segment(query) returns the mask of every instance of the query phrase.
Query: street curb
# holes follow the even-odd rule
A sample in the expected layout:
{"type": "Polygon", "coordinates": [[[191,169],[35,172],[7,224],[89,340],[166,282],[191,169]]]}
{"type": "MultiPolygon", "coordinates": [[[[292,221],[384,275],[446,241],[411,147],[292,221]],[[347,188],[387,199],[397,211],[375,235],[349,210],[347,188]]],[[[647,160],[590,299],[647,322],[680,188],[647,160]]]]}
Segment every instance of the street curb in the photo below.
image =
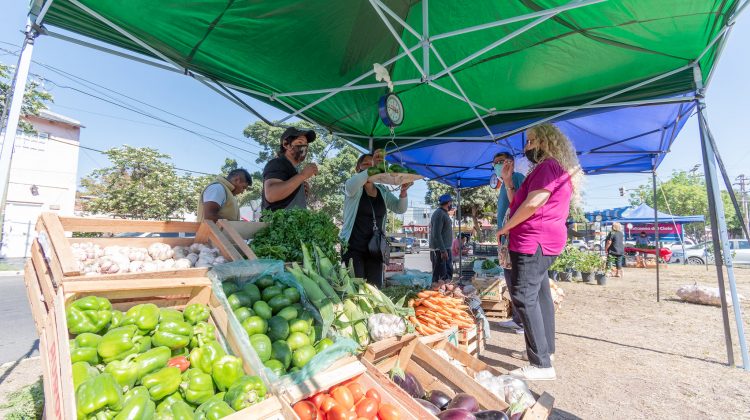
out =
{"type": "Polygon", "coordinates": [[[33,356],[21,360],[20,362],[18,361],[12,361],[4,363],[0,365],[0,369],[5,369],[13,365],[18,363],[19,364],[24,363],[30,361],[34,361],[40,358],[40,356],[33,356]]]}
{"type": "Polygon", "coordinates": [[[18,271],[0,271],[0,277],[7,277],[22,276],[24,275],[24,271],[22,270],[18,271]]]}

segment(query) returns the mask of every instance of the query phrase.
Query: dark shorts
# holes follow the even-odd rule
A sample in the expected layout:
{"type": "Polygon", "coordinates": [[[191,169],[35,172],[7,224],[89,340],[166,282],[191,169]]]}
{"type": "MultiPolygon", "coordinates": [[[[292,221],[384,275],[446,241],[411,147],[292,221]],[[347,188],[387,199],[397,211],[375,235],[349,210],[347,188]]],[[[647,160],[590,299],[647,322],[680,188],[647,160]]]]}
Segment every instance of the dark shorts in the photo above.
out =
{"type": "Polygon", "coordinates": [[[625,259],[624,255],[608,254],[607,263],[607,267],[610,268],[613,263],[617,269],[622,269],[624,264],[624,259],[625,259]]]}

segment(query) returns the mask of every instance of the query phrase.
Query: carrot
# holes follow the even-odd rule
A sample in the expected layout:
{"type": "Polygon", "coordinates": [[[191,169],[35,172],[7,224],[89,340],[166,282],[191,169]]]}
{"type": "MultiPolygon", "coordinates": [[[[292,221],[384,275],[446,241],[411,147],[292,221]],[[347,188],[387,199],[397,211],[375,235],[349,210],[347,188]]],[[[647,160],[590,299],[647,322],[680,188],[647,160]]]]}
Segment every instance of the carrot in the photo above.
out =
{"type": "Polygon", "coordinates": [[[435,291],[430,291],[426,290],[421,292],[420,292],[416,295],[420,298],[428,298],[432,296],[436,296],[439,295],[439,292],[435,291]]]}
{"type": "Polygon", "coordinates": [[[429,335],[436,334],[441,331],[438,331],[430,327],[422,325],[424,326],[420,327],[422,328],[425,334],[425,335],[429,335]]]}
{"type": "Polygon", "coordinates": [[[419,322],[416,317],[413,316],[409,316],[408,318],[411,323],[418,326],[419,322]]]}
{"type": "Polygon", "coordinates": [[[425,306],[430,309],[437,310],[441,309],[436,305],[431,302],[427,301],[428,300],[423,300],[422,303],[425,306]]]}
{"type": "Polygon", "coordinates": [[[420,325],[416,325],[414,329],[422,335],[429,335],[424,329],[424,327],[420,325]]]}

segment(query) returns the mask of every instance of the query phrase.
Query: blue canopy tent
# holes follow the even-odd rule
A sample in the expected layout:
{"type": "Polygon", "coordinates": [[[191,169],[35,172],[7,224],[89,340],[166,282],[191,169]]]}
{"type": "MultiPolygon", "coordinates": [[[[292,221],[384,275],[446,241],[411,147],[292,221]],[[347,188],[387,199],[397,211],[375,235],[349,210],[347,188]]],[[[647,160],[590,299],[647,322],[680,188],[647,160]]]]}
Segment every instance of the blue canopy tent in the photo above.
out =
{"type": "MultiPolygon", "coordinates": [[[[625,207],[589,212],[585,214],[586,219],[590,222],[598,221],[602,223],[608,224],[619,222],[625,225],[629,223],[634,224],[650,224],[654,223],[654,209],[646,204],[642,204],[636,207],[625,207]]],[[[705,218],[703,215],[689,216],[677,216],[657,211],[657,219],[665,221],[661,225],[678,224],[694,223],[696,222],[705,223],[705,218]]],[[[659,239],[666,241],[675,241],[684,242],[678,235],[678,228],[672,233],[659,233],[659,239]]]]}
{"type": "MultiPolygon", "coordinates": [[[[652,172],[661,162],[695,107],[694,101],[632,107],[612,107],[580,110],[552,120],[573,141],[585,174],[597,174],[629,172],[634,173],[652,172]]],[[[529,120],[492,126],[491,130],[499,136],[508,136],[500,140],[474,140],[483,133],[478,129],[451,135],[456,141],[436,140],[425,140],[409,146],[389,151],[388,161],[403,163],[426,177],[455,187],[466,188],[487,185],[492,172],[491,163],[493,156],[501,150],[520,155],[525,143],[524,127],[534,124],[538,119],[529,120]]],[[[693,97],[681,96],[673,99],[689,101],[693,97]]]]}

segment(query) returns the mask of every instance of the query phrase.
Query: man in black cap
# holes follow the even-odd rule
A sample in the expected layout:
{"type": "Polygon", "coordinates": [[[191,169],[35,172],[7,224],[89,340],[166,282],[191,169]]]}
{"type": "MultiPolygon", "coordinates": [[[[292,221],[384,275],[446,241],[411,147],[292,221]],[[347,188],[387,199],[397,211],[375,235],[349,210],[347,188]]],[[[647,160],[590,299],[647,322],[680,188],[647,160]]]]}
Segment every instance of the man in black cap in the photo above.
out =
{"type": "Polygon", "coordinates": [[[275,211],[281,209],[306,208],[306,200],[307,180],[318,174],[318,167],[313,163],[309,163],[300,172],[298,168],[305,159],[308,149],[308,145],[316,140],[316,133],[311,130],[304,131],[290,126],[282,134],[277,157],[268,162],[263,171],[262,209],[275,211]]]}

